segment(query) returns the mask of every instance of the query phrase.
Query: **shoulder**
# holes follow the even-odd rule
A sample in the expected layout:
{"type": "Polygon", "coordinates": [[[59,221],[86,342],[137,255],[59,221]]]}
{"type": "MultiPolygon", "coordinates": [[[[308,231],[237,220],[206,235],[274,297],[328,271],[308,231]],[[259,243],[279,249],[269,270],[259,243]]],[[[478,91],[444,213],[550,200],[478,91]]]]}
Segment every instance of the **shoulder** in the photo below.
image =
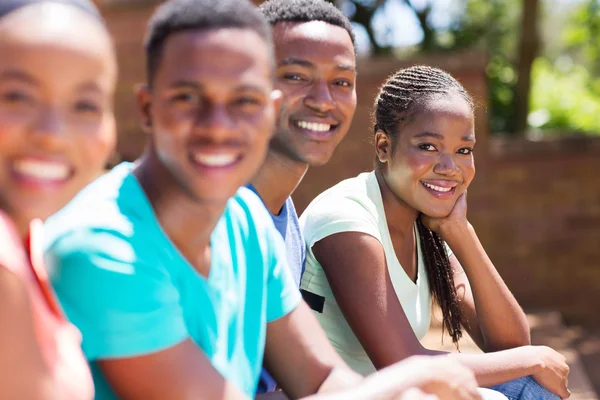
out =
{"type": "Polygon", "coordinates": [[[147,201],[140,186],[130,172],[131,165],[119,165],[112,171],[99,178],[87,187],[71,202],[67,206],[47,220],[45,224],[46,249],[52,248],[61,243],[67,242],[74,246],[82,247],[86,250],[105,247],[118,241],[124,241],[133,243],[152,232],[151,226],[154,218],[149,205],[139,203],[147,201]]]}
{"type": "Polygon", "coordinates": [[[371,195],[369,188],[370,178],[371,173],[364,173],[353,178],[347,179],[326,190],[315,198],[309,205],[301,217],[306,218],[316,214],[329,213],[334,212],[337,216],[355,212],[356,205],[357,206],[372,214],[376,209],[374,200],[371,195]]]}
{"type": "Polygon", "coordinates": [[[256,234],[271,235],[275,228],[270,214],[257,194],[246,187],[242,187],[237,192],[235,196],[228,201],[224,214],[224,217],[231,222],[239,226],[249,235],[256,234]]]}
{"type": "Polygon", "coordinates": [[[356,177],[343,181],[319,195],[307,208],[300,218],[300,224],[307,242],[311,245],[316,241],[333,234],[348,231],[354,231],[365,232],[378,237],[378,222],[380,218],[377,205],[377,200],[372,193],[372,188],[374,176],[370,173],[364,173],[356,177]]]}

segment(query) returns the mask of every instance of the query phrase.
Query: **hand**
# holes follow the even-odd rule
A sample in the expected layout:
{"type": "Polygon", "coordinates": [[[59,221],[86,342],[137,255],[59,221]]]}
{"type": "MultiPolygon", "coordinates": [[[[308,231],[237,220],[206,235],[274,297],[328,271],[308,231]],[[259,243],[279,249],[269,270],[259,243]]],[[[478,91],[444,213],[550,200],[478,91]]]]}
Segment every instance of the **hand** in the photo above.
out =
{"type": "Polygon", "coordinates": [[[446,356],[431,357],[426,361],[428,365],[424,366],[424,375],[422,383],[419,387],[424,393],[435,395],[441,400],[468,400],[482,399],[477,389],[478,385],[473,372],[469,369],[457,361],[453,360],[446,356]]]}
{"type": "Polygon", "coordinates": [[[422,214],[420,217],[424,225],[429,229],[441,235],[442,235],[442,231],[457,225],[462,226],[468,224],[467,215],[467,192],[465,191],[457,200],[452,210],[448,216],[439,218],[435,218],[422,214]]]}
{"type": "Polygon", "coordinates": [[[534,374],[533,377],[540,385],[564,399],[570,397],[570,392],[568,389],[568,377],[570,369],[566,362],[566,358],[562,355],[549,347],[543,346],[531,346],[535,359],[539,361],[540,371],[534,374]]]}
{"type": "MultiPolygon", "coordinates": [[[[424,399],[457,400],[480,400],[481,397],[477,389],[477,383],[473,372],[458,362],[446,356],[414,356],[380,371],[377,378],[393,382],[402,378],[411,389],[417,389],[424,394],[431,396],[424,399]]],[[[404,391],[400,397],[402,400],[406,394],[416,396],[419,392],[404,391]]]]}
{"type": "Polygon", "coordinates": [[[438,399],[440,398],[435,395],[431,394],[427,394],[416,388],[412,388],[402,393],[398,400],[440,400],[438,399]]]}

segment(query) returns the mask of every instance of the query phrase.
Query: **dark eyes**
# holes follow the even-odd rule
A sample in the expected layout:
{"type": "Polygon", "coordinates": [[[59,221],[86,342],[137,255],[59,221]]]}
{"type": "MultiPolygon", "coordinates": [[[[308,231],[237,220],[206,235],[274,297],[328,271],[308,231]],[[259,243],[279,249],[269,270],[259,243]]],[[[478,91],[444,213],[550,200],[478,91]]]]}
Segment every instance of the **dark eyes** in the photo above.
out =
{"type": "Polygon", "coordinates": [[[19,91],[10,91],[1,95],[1,97],[4,102],[13,104],[18,103],[30,103],[33,101],[32,97],[23,92],[19,91]]]}
{"type": "MultiPolygon", "coordinates": [[[[308,79],[298,74],[292,73],[287,73],[283,75],[283,79],[285,80],[297,82],[307,81],[308,79]]],[[[348,88],[353,86],[352,82],[346,79],[341,79],[334,81],[333,85],[340,87],[348,88]]]]}
{"type": "Polygon", "coordinates": [[[75,109],[77,112],[84,113],[96,113],[100,112],[100,107],[96,104],[92,102],[88,101],[80,101],[75,104],[75,109]]]}
{"type": "MultiPolygon", "coordinates": [[[[421,150],[429,152],[433,152],[438,150],[437,149],[434,145],[425,143],[427,144],[422,144],[418,146],[421,150]]],[[[474,150],[474,149],[466,147],[464,148],[460,148],[457,152],[458,154],[467,156],[472,154],[474,150]]]]}
{"type": "Polygon", "coordinates": [[[352,87],[352,83],[346,80],[339,80],[335,82],[336,85],[342,87],[348,87],[346,88],[352,87]]]}
{"type": "Polygon", "coordinates": [[[288,73],[286,74],[284,74],[283,77],[285,80],[294,81],[304,81],[305,79],[299,75],[298,74],[288,73]]]}
{"type": "Polygon", "coordinates": [[[430,144],[422,144],[418,147],[422,150],[430,152],[435,151],[436,151],[436,147],[430,144]]]}
{"type": "Polygon", "coordinates": [[[198,98],[198,96],[192,93],[180,93],[173,96],[172,95],[171,101],[177,103],[186,103],[195,102],[198,98]]]}
{"type": "Polygon", "coordinates": [[[243,106],[248,105],[258,105],[262,102],[258,99],[253,97],[240,97],[233,102],[237,105],[243,106]]]}
{"type": "MultiPolygon", "coordinates": [[[[24,105],[35,105],[36,101],[36,98],[22,91],[8,91],[0,95],[0,100],[5,103],[13,106],[24,105]]],[[[101,111],[101,107],[95,102],[88,100],[78,100],[73,104],[72,109],[76,113],[81,113],[96,114],[101,111]]]]}

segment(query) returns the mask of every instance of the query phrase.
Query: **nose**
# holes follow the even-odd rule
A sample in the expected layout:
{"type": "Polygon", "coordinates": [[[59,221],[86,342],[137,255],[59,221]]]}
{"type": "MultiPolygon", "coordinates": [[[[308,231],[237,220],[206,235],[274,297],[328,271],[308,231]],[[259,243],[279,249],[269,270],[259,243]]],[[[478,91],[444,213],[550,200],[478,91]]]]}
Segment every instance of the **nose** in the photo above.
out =
{"type": "Polygon", "coordinates": [[[455,175],[458,171],[458,166],[455,161],[453,154],[444,152],[439,154],[440,155],[434,167],[433,171],[438,174],[446,176],[451,176],[455,175]]]}
{"type": "Polygon", "coordinates": [[[195,123],[197,129],[203,136],[217,140],[231,137],[232,133],[235,129],[235,124],[225,105],[215,104],[205,108],[202,112],[198,114],[195,123]]]}
{"type": "Polygon", "coordinates": [[[311,87],[309,92],[305,99],[305,105],[310,108],[321,113],[325,113],[331,111],[336,107],[336,103],[331,94],[331,92],[327,82],[321,79],[319,80],[315,80],[311,87]]]}
{"type": "Polygon", "coordinates": [[[46,150],[57,148],[65,138],[66,128],[66,124],[65,117],[57,107],[44,107],[35,121],[32,128],[32,139],[34,143],[46,150]]]}

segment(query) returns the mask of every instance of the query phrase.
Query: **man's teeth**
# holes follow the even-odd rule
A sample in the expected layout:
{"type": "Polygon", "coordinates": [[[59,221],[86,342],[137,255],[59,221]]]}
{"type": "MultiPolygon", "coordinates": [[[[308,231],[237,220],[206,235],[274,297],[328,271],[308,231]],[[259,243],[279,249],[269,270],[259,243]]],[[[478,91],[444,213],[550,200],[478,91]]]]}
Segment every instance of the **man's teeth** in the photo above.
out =
{"type": "Polygon", "coordinates": [[[13,163],[13,169],[20,174],[34,179],[45,180],[51,180],[55,181],[64,180],[69,177],[70,171],[68,165],[62,163],[33,160],[19,160],[13,163]]]}
{"type": "Polygon", "coordinates": [[[430,184],[423,182],[423,185],[436,191],[443,192],[448,192],[452,190],[453,188],[448,187],[446,188],[430,184]]]}
{"type": "Polygon", "coordinates": [[[300,128],[319,132],[326,132],[330,130],[332,125],[328,124],[318,123],[303,121],[299,121],[296,123],[300,128]]]}
{"type": "Polygon", "coordinates": [[[219,155],[211,154],[195,154],[194,159],[197,163],[211,167],[223,167],[228,166],[234,163],[237,159],[237,155],[227,154],[217,154],[219,155]]]}

